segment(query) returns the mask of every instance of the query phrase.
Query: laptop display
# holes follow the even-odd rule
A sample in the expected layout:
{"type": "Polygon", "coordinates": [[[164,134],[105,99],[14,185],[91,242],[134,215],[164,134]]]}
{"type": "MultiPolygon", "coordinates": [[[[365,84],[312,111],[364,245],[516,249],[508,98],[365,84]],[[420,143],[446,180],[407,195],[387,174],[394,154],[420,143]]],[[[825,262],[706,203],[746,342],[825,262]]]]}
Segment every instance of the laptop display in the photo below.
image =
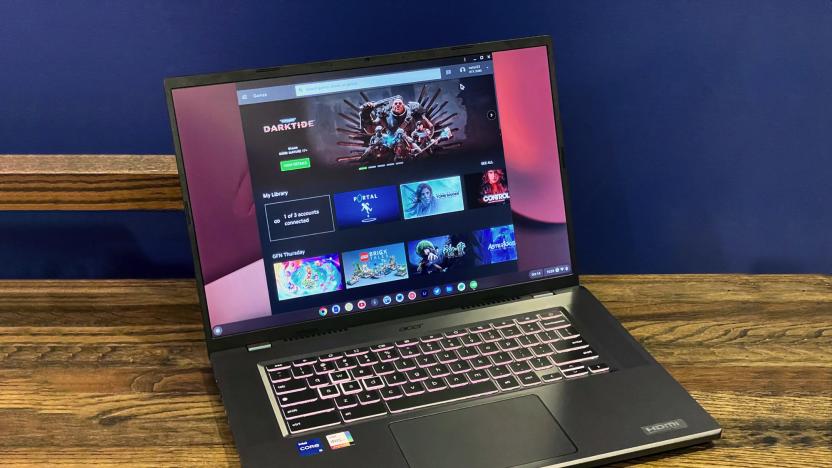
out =
{"type": "Polygon", "coordinates": [[[221,337],[260,329],[355,314],[370,314],[379,309],[571,274],[572,270],[546,46],[278,78],[173,89],[172,98],[212,336],[221,337]]]}

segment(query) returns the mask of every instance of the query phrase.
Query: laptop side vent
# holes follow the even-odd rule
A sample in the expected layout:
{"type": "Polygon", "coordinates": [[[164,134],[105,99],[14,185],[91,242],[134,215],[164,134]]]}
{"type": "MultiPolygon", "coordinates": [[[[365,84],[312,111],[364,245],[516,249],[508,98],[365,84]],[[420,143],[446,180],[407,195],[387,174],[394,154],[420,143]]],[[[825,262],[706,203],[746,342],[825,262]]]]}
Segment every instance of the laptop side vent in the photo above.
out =
{"type": "Polygon", "coordinates": [[[498,299],[494,299],[475,304],[467,306],[462,307],[461,309],[465,310],[490,306],[499,304],[509,302],[515,301],[521,298],[517,296],[515,297],[504,298],[498,299]]]}
{"type": "Polygon", "coordinates": [[[341,329],[336,329],[320,331],[316,330],[302,331],[290,337],[282,339],[284,342],[288,342],[315,337],[316,337],[341,333],[347,330],[347,328],[339,328],[341,329]]]}

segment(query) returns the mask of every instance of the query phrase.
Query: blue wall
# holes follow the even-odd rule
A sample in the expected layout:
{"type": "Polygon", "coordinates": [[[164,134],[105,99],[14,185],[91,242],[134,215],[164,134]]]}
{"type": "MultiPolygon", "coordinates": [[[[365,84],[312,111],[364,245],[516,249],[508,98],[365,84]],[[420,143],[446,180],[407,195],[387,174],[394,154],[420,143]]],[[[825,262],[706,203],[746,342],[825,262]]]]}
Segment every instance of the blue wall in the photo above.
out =
{"type": "MultiPolygon", "coordinates": [[[[394,2],[231,2],[207,1],[75,2],[6,0],[0,3],[0,153],[172,153],[172,146],[162,89],[163,77],[381,53],[548,33],[554,38],[580,270],[589,273],[660,272],[832,272],[832,192],[828,180],[832,174],[832,1],[705,1],[455,2],[393,6],[394,2]]],[[[1,277],[187,276],[191,269],[184,224],[179,213],[0,213],[1,277]],[[58,242],[48,233],[69,232],[58,242]]]]}

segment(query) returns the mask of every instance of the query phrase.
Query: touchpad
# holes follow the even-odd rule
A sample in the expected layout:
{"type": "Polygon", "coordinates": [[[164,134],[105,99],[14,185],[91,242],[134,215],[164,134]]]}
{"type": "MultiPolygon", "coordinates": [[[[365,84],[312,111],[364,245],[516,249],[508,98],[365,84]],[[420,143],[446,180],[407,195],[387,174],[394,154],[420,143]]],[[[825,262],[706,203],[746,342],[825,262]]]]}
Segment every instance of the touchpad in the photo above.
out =
{"type": "Polygon", "coordinates": [[[508,467],[551,458],[575,452],[576,449],[554,418],[537,396],[531,395],[393,423],[390,428],[410,466],[431,468],[472,466],[483,467],[508,467]]]}

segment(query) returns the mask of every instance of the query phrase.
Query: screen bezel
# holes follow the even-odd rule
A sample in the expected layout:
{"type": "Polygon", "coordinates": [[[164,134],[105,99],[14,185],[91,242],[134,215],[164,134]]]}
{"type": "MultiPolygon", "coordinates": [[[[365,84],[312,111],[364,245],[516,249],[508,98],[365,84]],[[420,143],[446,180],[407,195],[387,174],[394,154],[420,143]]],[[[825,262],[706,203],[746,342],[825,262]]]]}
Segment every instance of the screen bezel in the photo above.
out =
{"type": "Polygon", "coordinates": [[[209,354],[217,351],[303,335],[318,333],[433,312],[441,302],[442,309],[451,309],[575,286],[580,283],[576,269],[574,241],[561,125],[559,109],[552,41],[548,35],[524,38],[382,55],[202,75],[167,78],[164,83],[188,230],[194,262],[195,277],[202,315],[204,331],[209,354]],[[556,133],[572,273],[562,276],[546,278],[452,296],[444,296],[436,299],[385,307],[362,314],[346,315],[325,319],[317,319],[288,325],[269,327],[218,338],[212,335],[196,235],[191,209],[187,181],[173,102],[172,90],[182,88],[265,79],[406,63],[426,60],[533,47],[545,46],[547,50],[556,133]]]}

